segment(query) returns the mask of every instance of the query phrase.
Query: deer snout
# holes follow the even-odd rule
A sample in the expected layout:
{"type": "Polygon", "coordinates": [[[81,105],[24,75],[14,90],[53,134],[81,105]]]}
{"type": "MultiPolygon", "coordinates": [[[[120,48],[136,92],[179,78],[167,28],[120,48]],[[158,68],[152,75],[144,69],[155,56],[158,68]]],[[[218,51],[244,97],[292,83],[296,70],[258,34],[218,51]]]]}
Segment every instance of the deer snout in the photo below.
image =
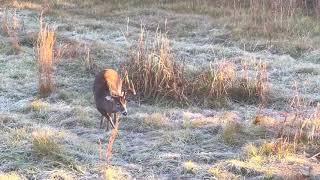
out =
{"type": "Polygon", "coordinates": [[[123,114],[121,115],[127,116],[127,110],[125,110],[121,112],[123,114]]]}

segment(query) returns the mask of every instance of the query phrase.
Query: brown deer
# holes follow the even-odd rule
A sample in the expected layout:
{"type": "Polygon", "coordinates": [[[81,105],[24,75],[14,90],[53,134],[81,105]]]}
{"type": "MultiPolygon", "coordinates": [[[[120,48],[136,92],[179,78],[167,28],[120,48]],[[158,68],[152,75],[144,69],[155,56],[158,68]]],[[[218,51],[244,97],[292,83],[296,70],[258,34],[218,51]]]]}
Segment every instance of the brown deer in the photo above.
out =
{"type": "MultiPolygon", "coordinates": [[[[127,110],[126,106],[127,104],[126,93],[122,89],[122,79],[116,71],[112,69],[106,69],[96,74],[93,89],[94,93],[94,97],[97,109],[102,115],[100,123],[100,128],[103,128],[103,125],[106,123],[106,129],[109,130],[109,122],[112,126],[112,128],[115,128],[115,124],[118,119],[118,113],[121,112],[125,117],[127,114],[127,110]],[[104,118],[107,118],[107,122],[104,122],[104,118]],[[111,118],[113,114],[113,119],[111,118]]],[[[126,74],[125,82],[129,86],[128,90],[135,94],[135,92],[132,81],[131,84],[126,74]]]]}

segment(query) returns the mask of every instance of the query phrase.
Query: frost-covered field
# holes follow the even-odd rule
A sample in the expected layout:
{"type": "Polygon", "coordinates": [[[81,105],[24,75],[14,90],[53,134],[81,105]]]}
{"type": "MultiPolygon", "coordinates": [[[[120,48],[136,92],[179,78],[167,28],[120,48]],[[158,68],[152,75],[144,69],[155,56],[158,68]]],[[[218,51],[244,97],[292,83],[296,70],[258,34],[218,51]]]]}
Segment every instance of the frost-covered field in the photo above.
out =
{"type": "MultiPolygon", "coordinates": [[[[273,178],[320,178],[320,160],[312,156],[319,152],[319,141],[315,140],[312,144],[293,144],[298,146],[291,150],[291,144],[281,141],[283,151],[279,150],[280,141],[274,133],[284,121],[294,124],[296,118],[290,104],[297,97],[303,100],[303,113],[311,119],[315,117],[320,118],[316,108],[320,98],[320,50],[316,48],[306,51],[296,57],[281,53],[277,53],[271,48],[247,48],[231,37],[228,27],[218,25],[214,18],[206,15],[184,14],[162,9],[132,8],[128,10],[114,11],[103,16],[94,16],[83,9],[77,11],[73,8],[56,10],[46,16],[45,20],[56,28],[57,44],[62,46],[69,43],[67,49],[71,57],[63,57],[56,63],[55,74],[56,91],[49,97],[38,99],[37,65],[33,43],[36,39],[36,33],[39,28],[38,11],[24,8],[16,10],[16,16],[21,26],[19,37],[22,50],[19,54],[12,53],[11,39],[2,32],[0,38],[0,172],[5,176],[35,179],[61,178],[66,179],[97,179],[114,177],[120,179],[183,179],[187,178],[196,179],[208,178],[227,179],[250,178],[254,179],[273,178]],[[129,48],[138,40],[141,30],[141,23],[145,26],[148,36],[153,37],[159,26],[162,31],[166,30],[177,61],[183,62],[186,68],[191,71],[196,71],[213,64],[227,61],[236,65],[238,73],[243,73],[243,63],[249,65],[248,76],[254,76],[256,63],[266,63],[270,88],[269,104],[262,108],[255,104],[233,101],[223,108],[188,107],[181,108],[163,105],[130,102],[128,117],[121,117],[119,135],[114,144],[111,165],[107,168],[105,157],[105,149],[110,133],[98,128],[100,115],[96,109],[93,100],[92,87],[94,76],[87,71],[85,66],[86,50],[90,49],[90,56],[101,69],[107,67],[117,68],[128,59],[129,48]],[[36,143],[38,137],[51,140],[43,144],[49,148],[39,152],[39,148],[46,148],[36,143]],[[257,119],[263,123],[252,124],[257,119]]],[[[320,123],[318,118],[315,128],[315,139],[319,138],[320,123]]],[[[0,17],[3,23],[5,9],[1,8],[0,17]]],[[[12,6],[9,10],[10,16],[14,12],[12,6]]]]}

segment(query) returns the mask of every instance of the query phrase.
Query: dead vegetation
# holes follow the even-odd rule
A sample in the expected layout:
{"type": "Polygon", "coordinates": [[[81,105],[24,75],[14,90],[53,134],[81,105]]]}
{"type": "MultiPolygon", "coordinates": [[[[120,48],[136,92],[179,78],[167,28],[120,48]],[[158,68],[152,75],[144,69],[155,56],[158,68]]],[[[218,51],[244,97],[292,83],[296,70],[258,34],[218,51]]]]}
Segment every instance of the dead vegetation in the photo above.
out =
{"type": "Polygon", "coordinates": [[[46,156],[50,156],[54,155],[59,154],[61,149],[57,143],[54,139],[53,134],[49,134],[49,132],[43,131],[39,131],[37,132],[33,132],[32,137],[33,135],[33,149],[38,153],[41,155],[46,156]]]}
{"type": "Polygon", "coordinates": [[[144,29],[141,29],[140,37],[137,45],[133,51],[132,56],[126,65],[127,67],[129,76],[132,80],[138,92],[144,97],[148,99],[153,99],[158,102],[164,100],[163,98],[172,98],[179,101],[186,102],[187,98],[184,93],[185,93],[185,88],[188,88],[184,78],[183,71],[182,67],[175,62],[170,46],[169,41],[165,34],[158,32],[154,35],[156,36],[152,38],[151,45],[150,42],[144,29]]]}
{"type": "Polygon", "coordinates": [[[142,97],[148,100],[152,99],[155,102],[160,102],[171,99],[179,104],[183,105],[196,103],[198,105],[203,104],[210,107],[221,107],[225,106],[232,100],[247,102],[261,103],[263,105],[267,105],[270,89],[268,79],[267,65],[263,63],[257,63],[256,67],[253,67],[256,72],[255,77],[249,77],[248,72],[248,65],[244,64],[239,67],[234,63],[227,60],[220,61],[219,63],[208,65],[210,66],[195,72],[185,70],[184,66],[179,62],[171,51],[170,42],[166,35],[157,31],[154,37],[148,37],[145,29],[141,29],[141,33],[137,45],[133,46],[130,58],[125,66],[127,67],[129,76],[133,81],[139,92],[142,97]],[[242,73],[238,72],[237,68],[241,68],[242,73]]]}
{"type": "Polygon", "coordinates": [[[39,90],[40,96],[45,97],[49,95],[53,92],[54,88],[54,52],[53,52],[55,41],[55,34],[54,30],[42,21],[42,17],[41,15],[40,24],[40,29],[37,42],[37,59],[38,63],[39,79],[39,90]]]}

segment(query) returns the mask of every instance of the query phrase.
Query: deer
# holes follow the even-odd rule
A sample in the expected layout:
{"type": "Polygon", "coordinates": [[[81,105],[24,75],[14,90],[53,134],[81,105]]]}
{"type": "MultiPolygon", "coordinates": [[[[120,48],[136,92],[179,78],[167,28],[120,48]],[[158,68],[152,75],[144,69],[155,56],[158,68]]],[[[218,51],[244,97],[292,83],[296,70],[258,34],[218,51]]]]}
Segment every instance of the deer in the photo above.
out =
{"type": "Polygon", "coordinates": [[[115,124],[118,120],[118,114],[120,113],[125,116],[127,116],[127,97],[126,99],[127,92],[131,92],[134,96],[136,93],[132,81],[129,81],[128,74],[126,71],[125,76],[125,83],[129,88],[125,91],[122,89],[123,81],[120,76],[115,70],[111,69],[105,69],[97,74],[96,73],[93,88],[94,98],[97,110],[101,113],[100,128],[101,130],[106,123],[106,130],[109,131],[109,122],[113,128],[115,128],[115,124]],[[105,123],[105,117],[107,120],[105,123]]]}

